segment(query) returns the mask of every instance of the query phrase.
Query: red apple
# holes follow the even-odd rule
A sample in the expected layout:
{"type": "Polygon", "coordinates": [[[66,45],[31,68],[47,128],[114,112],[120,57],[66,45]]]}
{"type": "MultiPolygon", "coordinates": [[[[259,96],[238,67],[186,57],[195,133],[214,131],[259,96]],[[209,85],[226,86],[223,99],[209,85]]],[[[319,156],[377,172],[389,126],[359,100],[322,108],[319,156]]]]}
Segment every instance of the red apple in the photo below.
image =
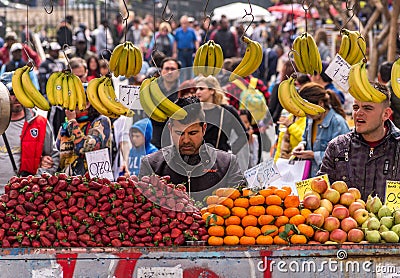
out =
{"type": "Polygon", "coordinates": [[[346,241],[347,239],[347,233],[340,229],[334,229],[330,234],[330,240],[338,243],[342,243],[346,241]]]}
{"type": "Polygon", "coordinates": [[[320,214],[324,216],[324,220],[325,219],[330,215],[330,213],[326,208],[321,206],[322,207],[320,207],[313,211],[315,213],[320,214]]]}
{"type": "Polygon", "coordinates": [[[351,204],[350,205],[348,209],[349,209],[349,212],[350,216],[354,216],[354,212],[359,209],[365,209],[365,206],[361,203],[356,201],[351,204]]]}
{"type": "Polygon", "coordinates": [[[312,190],[313,190],[319,193],[320,194],[324,193],[328,187],[328,185],[326,181],[321,177],[316,177],[311,180],[311,186],[312,190]]]}
{"type": "Polygon", "coordinates": [[[343,181],[334,181],[336,182],[332,183],[331,188],[336,190],[341,194],[342,194],[348,191],[348,187],[346,183],[343,181]]]}
{"type": "Polygon", "coordinates": [[[317,230],[316,232],[315,230],[314,236],[314,240],[319,242],[320,243],[324,243],[329,240],[329,235],[330,235],[328,231],[317,230]]]}
{"type": "Polygon", "coordinates": [[[349,212],[347,208],[343,206],[338,206],[333,208],[332,215],[340,220],[341,220],[349,216],[349,212]]]}
{"type": "Polygon", "coordinates": [[[323,228],[329,232],[333,232],[332,231],[339,228],[340,226],[340,221],[336,217],[330,216],[325,219],[323,228]]]}
{"type": "Polygon", "coordinates": [[[322,198],[327,199],[333,204],[335,204],[339,202],[340,198],[340,194],[337,190],[330,188],[329,188],[322,194],[322,198]]]}
{"type": "Polygon", "coordinates": [[[340,202],[339,200],[340,204],[341,204],[348,207],[354,202],[355,202],[355,199],[352,193],[346,192],[344,193],[342,193],[340,197],[340,202]]]}
{"type": "Polygon", "coordinates": [[[340,226],[342,230],[346,232],[350,231],[350,230],[358,227],[358,224],[356,220],[351,217],[346,217],[348,218],[344,218],[341,222],[341,224],[340,226]]]}
{"type": "Polygon", "coordinates": [[[362,208],[357,210],[356,210],[353,215],[353,218],[357,221],[358,225],[362,225],[369,217],[369,214],[367,210],[362,208]]]}
{"type": "Polygon", "coordinates": [[[321,199],[321,195],[317,192],[312,190],[309,190],[305,192],[304,197],[304,198],[310,195],[312,195],[316,196],[320,199],[321,199]]]}
{"type": "Polygon", "coordinates": [[[364,240],[364,232],[362,230],[358,229],[352,229],[347,233],[348,241],[355,242],[355,243],[359,243],[364,240]]]}
{"type": "Polygon", "coordinates": [[[306,197],[305,197],[303,201],[303,206],[308,209],[312,210],[317,209],[320,205],[320,198],[314,195],[310,195],[306,197]]]}
{"type": "Polygon", "coordinates": [[[320,202],[320,207],[322,207],[326,208],[329,212],[330,213],[332,212],[333,208],[333,204],[327,199],[322,199],[320,202]]]}
{"type": "Polygon", "coordinates": [[[349,193],[353,194],[353,195],[355,199],[355,200],[360,199],[361,199],[361,195],[360,191],[356,188],[349,188],[348,191],[349,193]]]}
{"type": "Polygon", "coordinates": [[[312,213],[307,216],[307,221],[306,219],[307,224],[313,225],[319,227],[320,229],[324,223],[324,216],[320,214],[314,213],[312,213]]]}

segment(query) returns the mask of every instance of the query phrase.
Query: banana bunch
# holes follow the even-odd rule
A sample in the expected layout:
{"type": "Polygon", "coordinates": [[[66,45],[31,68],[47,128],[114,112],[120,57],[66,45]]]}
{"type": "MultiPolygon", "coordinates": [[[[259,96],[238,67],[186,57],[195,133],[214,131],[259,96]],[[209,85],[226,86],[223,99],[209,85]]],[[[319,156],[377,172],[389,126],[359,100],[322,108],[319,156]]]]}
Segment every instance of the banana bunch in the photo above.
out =
{"type": "Polygon", "coordinates": [[[187,116],[187,112],[179,106],[167,98],[161,90],[158,84],[156,76],[151,78],[148,78],[143,81],[140,87],[140,91],[139,95],[140,103],[143,109],[148,116],[154,120],[160,122],[165,122],[169,118],[177,120],[182,120],[187,116]]]}
{"type": "Polygon", "coordinates": [[[301,97],[297,90],[295,86],[295,78],[291,77],[281,82],[278,88],[278,97],[282,107],[292,114],[297,117],[303,117],[307,115],[317,115],[325,112],[324,108],[318,105],[309,102],[301,97]]]}
{"type": "Polygon", "coordinates": [[[33,83],[29,74],[33,67],[25,66],[24,67],[16,69],[12,77],[12,87],[15,95],[17,99],[23,106],[27,108],[31,108],[36,107],[42,110],[47,111],[50,109],[50,105],[43,95],[36,88],[33,83]]]}
{"type": "Polygon", "coordinates": [[[128,78],[137,75],[140,71],[142,67],[142,54],[141,50],[130,41],[125,42],[120,44],[115,47],[112,53],[110,58],[109,65],[110,70],[116,77],[120,75],[124,76],[128,78]]]}
{"type": "Polygon", "coordinates": [[[360,32],[356,31],[351,31],[347,29],[343,29],[341,32],[342,38],[341,44],[338,53],[348,64],[353,65],[357,63],[364,58],[364,54],[366,53],[366,43],[365,39],[360,32]]]}
{"type": "Polygon", "coordinates": [[[356,99],[362,102],[369,102],[380,103],[386,99],[386,95],[381,92],[373,87],[369,81],[365,63],[362,60],[357,63],[351,67],[348,80],[349,86],[349,93],[356,99]]]}
{"type": "Polygon", "coordinates": [[[133,111],[126,107],[120,102],[118,100],[115,93],[111,77],[107,76],[101,76],[103,77],[93,79],[88,83],[87,92],[87,96],[90,103],[100,114],[107,116],[111,118],[117,118],[122,115],[129,117],[133,117],[134,113],[133,111]]]}
{"type": "Polygon", "coordinates": [[[203,76],[216,75],[219,73],[223,65],[224,58],[222,49],[220,45],[215,43],[213,40],[209,40],[209,41],[198,48],[195,55],[193,66],[194,75],[196,76],[202,74],[203,76]]]}
{"type": "Polygon", "coordinates": [[[258,69],[262,61],[263,57],[263,52],[261,44],[256,41],[254,41],[243,35],[243,41],[247,44],[246,49],[244,56],[239,64],[230,75],[229,80],[231,82],[239,77],[245,77],[251,74],[258,69]]]}
{"type": "Polygon", "coordinates": [[[391,86],[394,94],[399,98],[400,98],[400,83],[399,85],[400,77],[400,59],[397,59],[393,64],[391,72],[391,86]]]}
{"type": "Polygon", "coordinates": [[[57,105],[74,112],[77,106],[81,111],[86,109],[86,96],[83,85],[80,79],[69,71],[62,71],[60,72],[55,72],[51,74],[46,84],[46,92],[47,98],[51,105],[55,106],[57,105]]]}
{"type": "Polygon", "coordinates": [[[299,72],[314,75],[315,72],[320,73],[322,72],[322,63],[319,51],[315,41],[313,37],[308,33],[304,32],[295,39],[293,43],[293,47],[294,53],[293,55],[294,61],[299,72]]]}

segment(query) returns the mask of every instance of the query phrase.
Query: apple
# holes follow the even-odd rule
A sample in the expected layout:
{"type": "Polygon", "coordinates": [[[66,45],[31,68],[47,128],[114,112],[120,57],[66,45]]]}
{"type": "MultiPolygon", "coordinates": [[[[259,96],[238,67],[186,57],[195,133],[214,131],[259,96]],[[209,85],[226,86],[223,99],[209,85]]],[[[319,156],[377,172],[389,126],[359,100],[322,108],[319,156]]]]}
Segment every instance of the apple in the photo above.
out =
{"type": "Polygon", "coordinates": [[[339,200],[340,204],[341,204],[348,207],[354,202],[355,202],[355,199],[352,193],[346,192],[344,193],[342,193],[340,197],[340,202],[339,200]]]}
{"type": "Polygon", "coordinates": [[[309,190],[305,192],[304,197],[304,198],[310,195],[312,195],[316,196],[320,199],[321,199],[321,195],[317,192],[312,190],[309,190]]]}
{"type": "Polygon", "coordinates": [[[316,232],[315,230],[314,236],[314,240],[320,243],[324,243],[329,240],[329,235],[330,235],[328,231],[318,230],[316,232]]]}
{"type": "Polygon", "coordinates": [[[356,202],[362,203],[364,206],[365,208],[366,205],[365,201],[361,199],[356,199],[356,202]]]}
{"type": "Polygon", "coordinates": [[[319,208],[320,204],[320,198],[314,195],[310,195],[306,197],[305,197],[303,201],[303,206],[308,209],[313,210],[319,208]]]}
{"type": "Polygon", "coordinates": [[[350,205],[348,209],[349,209],[349,212],[350,216],[354,216],[354,212],[359,209],[365,209],[365,206],[361,203],[356,201],[351,204],[350,205]]]}
{"type": "Polygon", "coordinates": [[[358,227],[358,223],[357,222],[354,218],[350,217],[346,217],[348,218],[344,218],[341,222],[340,228],[344,231],[347,232],[358,227]]]}
{"type": "Polygon", "coordinates": [[[343,218],[349,217],[349,212],[347,208],[343,206],[338,206],[333,208],[332,215],[340,220],[345,219],[343,218]]]}
{"type": "Polygon", "coordinates": [[[323,228],[329,232],[333,232],[332,231],[339,228],[340,226],[340,221],[336,217],[330,216],[325,219],[323,228]]]}
{"type": "Polygon", "coordinates": [[[339,202],[340,198],[340,194],[337,190],[330,188],[329,188],[322,194],[322,198],[327,199],[333,204],[335,204],[339,202]]]}
{"type": "Polygon", "coordinates": [[[310,242],[309,240],[307,244],[321,244],[321,242],[313,240],[310,240],[310,242]]]}
{"type": "Polygon", "coordinates": [[[330,213],[332,212],[333,208],[333,204],[327,199],[322,199],[320,202],[320,207],[322,207],[326,208],[329,212],[330,213]]]}
{"type": "Polygon", "coordinates": [[[357,221],[358,225],[362,225],[369,217],[369,214],[367,210],[362,208],[357,210],[356,210],[353,215],[353,218],[357,221]]]}
{"type": "Polygon", "coordinates": [[[361,199],[361,195],[360,191],[356,188],[349,188],[348,191],[349,193],[353,194],[353,195],[355,199],[355,200],[360,199],[361,199]]]}
{"type": "Polygon", "coordinates": [[[320,214],[314,213],[312,213],[308,215],[306,220],[307,224],[313,225],[319,227],[319,228],[323,226],[324,222],[324,216],[320,214]]]}
{"type": "Polygon", "coordinates": [[[325,219],[330,215],[330,212],[324,207],[320,207],[318,208],[312,212],[319,214],[320,214],[324,216],[324,220],[325,219]]]}
{"type": "Polygon", "coordinates": [[[331,188],[336,190],[341,194],[342,194],[348,191],[348,187],[346,183],[343,181],[334,181],[336,182],[332,183],[331,188]]]}
{"type": "Polygon", "coordinates": [[[311,186],[312,190],[320,194],[324,193],[327,190],[328,186],[327,182],[323,178],[319,176],[320,177],[316,177],[311,180],[311,186]]]}
{"type": "Polygon", "coordinates": [[[347,239],[347,233],[339,228],[334,230],[330,233],[330,240],[338,243],[342,243],[346,241],[347,239]]]}

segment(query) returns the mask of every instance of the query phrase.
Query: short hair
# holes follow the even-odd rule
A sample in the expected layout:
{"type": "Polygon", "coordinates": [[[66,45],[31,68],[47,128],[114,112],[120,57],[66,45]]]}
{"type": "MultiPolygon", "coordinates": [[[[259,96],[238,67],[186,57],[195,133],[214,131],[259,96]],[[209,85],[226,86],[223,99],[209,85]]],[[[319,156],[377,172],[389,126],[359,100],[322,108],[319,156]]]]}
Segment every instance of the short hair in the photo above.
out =
{"type": "Polygon", "coordinates": [[[169,61],[173,61],[174,62],[178,65],[178,69],[181,69],[181,65],[182,65],[180,61],[172,57],[166,57],[161,61],[160,68],[162,69],[165,63],[169,61]]]}
{"type": "MultiPolygon", "coordinates": [[[[198,98],[194,96],[190,96],[190,97],[179,98],[175,101],[175,105],[176,104],[182,108],[187,112],[187,116],[183,119],[178,121],[183,124],[187,125],[188,124],[195,123],[196,121],[200,122],[200,126],[201,124],[202,126],[205,121],[205,115],[200,102],[199,98],[198,98]]],[[[169,121],[172,126],[174,120],[170,118],[169,121]]]]}
{"type": "Polygon", "coordinates": [[[79,57],[74,57],[72,58],[71,58],[69,62],[71,69],[73,69],[83,66],[86,70],[87,68],[87,64],[85,60],[79,57]]]}
{"type": "Polygon", "coordinates": [[[387,62],[382,63],[379,67],[379,73],[382,81],[386,83],[390,81],[391,77],[391,72],[393,64],[393,62],[385,61],[387,62]]]}

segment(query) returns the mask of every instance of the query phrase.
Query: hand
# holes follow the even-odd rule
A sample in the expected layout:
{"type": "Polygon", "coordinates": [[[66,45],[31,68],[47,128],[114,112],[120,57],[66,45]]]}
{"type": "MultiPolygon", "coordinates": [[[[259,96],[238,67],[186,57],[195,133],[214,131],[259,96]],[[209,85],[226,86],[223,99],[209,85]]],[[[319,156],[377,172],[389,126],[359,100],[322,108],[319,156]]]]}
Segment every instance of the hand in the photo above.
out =
{"type": "Polygon", "coordinates": [[[304,144],[299,144],[299,145],[295,147],[292,151],[293,155],[297,156],[297,154],[298,154],[303,151],[304,151],[305,147],[304,144]]]}
{"type": "Polygon", "coordinates": [[[294,151],[293,153],[297,158],[304,159],[314,159],[314,152],[311,150],[303,150],[299,151],[296,151],[296,154],[294,151]]]}
{"type": "Polygon", "coordinates": [[[40,166],[41,168],[48,169],[52,168],[54,164],[52,157],[48,156],[42,156],[40,166]]]}
{"type": "Polygon", "coordinates": [[[293,122],[294,121],[290,118],[283,116],[281,116],[277,122],[279,124],[281,124],[287,127],[289,127],[293,122]]]}

